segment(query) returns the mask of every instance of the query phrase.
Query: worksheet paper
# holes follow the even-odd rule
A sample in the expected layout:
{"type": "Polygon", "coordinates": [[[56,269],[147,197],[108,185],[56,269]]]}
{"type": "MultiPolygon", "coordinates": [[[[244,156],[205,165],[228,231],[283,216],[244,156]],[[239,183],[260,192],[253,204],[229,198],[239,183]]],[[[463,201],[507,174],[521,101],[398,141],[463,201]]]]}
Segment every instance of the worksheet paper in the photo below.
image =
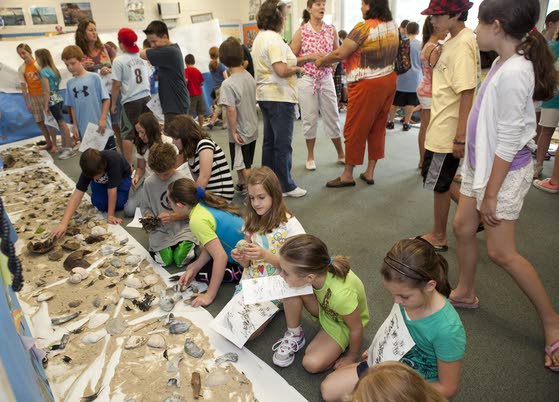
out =
{"type": "Polygon", "coordinates": [[[245,304],[252,304],[275,300],[279,300],[290,297],[312,294],[313,290],[311,284],[301,287],[290,287],[283,278],[277,274],[273,276],[243,280],[242,285],[245,304]]]}
{"type": "Polygon", "coordinates": [[[89,122],[83,135],[81,143],[79,149],[80,152],[84,152],[90,148],[96,149],[100,151],[104,150],[108,140],[113,134],[113,130],[106,128],[103,134],[102,134],[97,131],[99,127],[98,125],[89,122]]]}
{"type": "Polygon", "coordinates": [[[160,122],[164,122],[164,116],[161,105],[159,95],[155,94],[147,104],[147,107],[151,110],[154,115],[160,122]]]}
{"type": "Polygon", "coordinates": [[[44,121],[45,125],[55,128],[57,130],[59,130],[59,126],[56,120],[53,115],[49,112],[44,112],[44,121]]]}

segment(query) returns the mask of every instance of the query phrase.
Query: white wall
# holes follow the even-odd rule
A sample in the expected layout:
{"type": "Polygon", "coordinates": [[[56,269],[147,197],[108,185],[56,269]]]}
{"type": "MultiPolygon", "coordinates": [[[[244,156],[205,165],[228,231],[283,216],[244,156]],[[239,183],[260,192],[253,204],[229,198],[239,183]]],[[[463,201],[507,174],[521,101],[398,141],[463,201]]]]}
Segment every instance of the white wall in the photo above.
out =
{"type": "MultiPolygon", "coordinates": [[[[96,22],[98,30],[114,30],[122,27],[143,28],[152,20],[160,18],[157,11],[157,2],[169,2],[173,0],[144,0],[145,18],[144,22],[129,22],[125,13],[124,0],[90,0],[93,18],[96,22]]],[[[247,0],[180,0],[181,8],[181,16],[179,20],[172,20],[166,21],[170,27],[178,24],[191,23],[190,15],[212,12],[214,18],[219,19],[220,24],[235,23],[240,23],[248,20],[248,10],[243,14],[240,4],[249,2],[247,0]]],[[[60,3],[64,0],[0,0],[0,7],[22,7],[24,12],[26,22],[26,26],[8,27],[0,30],[0,35],[11,34],[21,34],[39,32],[50,32],[55,31],[55,25],[33,25],[29,8],[33,6],[54,7],[57,13],[59,25],[64,26],[60,3]]],[[[65,27],[66,32],[75,31],[75,27],[65,27]]]]}

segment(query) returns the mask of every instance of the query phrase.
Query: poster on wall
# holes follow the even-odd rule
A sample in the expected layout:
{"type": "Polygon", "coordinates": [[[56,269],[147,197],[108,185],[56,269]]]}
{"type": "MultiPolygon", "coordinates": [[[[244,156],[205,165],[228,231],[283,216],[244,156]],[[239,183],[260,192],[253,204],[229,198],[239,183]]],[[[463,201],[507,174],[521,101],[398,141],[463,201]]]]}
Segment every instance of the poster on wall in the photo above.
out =
{"type": "Polygon", "coordinates": [[[93,19],[90,2],[80,2],[78,3],[61,3],[61,7],[64,20],[64,24],[67,26],[74,26],[78,25],[80,19],[93,19]]]}
{"type": "Polygon", "coordinates": [[[259,31],[259,30],[256,23],[252,23],[250,24],[243,24],[243,43],[250,49],[252,46],[254,40],[259,31]]]}
{"type": "Polygon", "coordinates": [[[21,26],[25,25],[25,20],[22,8],[6,7],[0,7],[0,27],[5,26],[21,26]]]}
{"type": "Polygon", "coordinates": [[[129,22],[139,22],[144,21],[145,17],[144,12],[144,0],[124,0],[125,7],[127,16],[129,22]]]}
{"type": "Polygon", "coordinates": [[[261,0],[249,0],[249,20],[251,21],[255,20],[262,2],[261,0]]]}
{"type": "Polygon", "coordinates": [[[229,37],[233,37],[239,39],[240,41],[241,33],[241,29],[240,24],[222,24],[224,25],[220,25],[220,28],[222,35],[223,40],[225,40],[229,37]]]}
{"type": "Polygon", "coordinates": [[[32,19],[33,24],[35,25],[58,24],[58,19],[56,13],[55,7],[37,7],[33,6],[29,8],[32,19]]]}

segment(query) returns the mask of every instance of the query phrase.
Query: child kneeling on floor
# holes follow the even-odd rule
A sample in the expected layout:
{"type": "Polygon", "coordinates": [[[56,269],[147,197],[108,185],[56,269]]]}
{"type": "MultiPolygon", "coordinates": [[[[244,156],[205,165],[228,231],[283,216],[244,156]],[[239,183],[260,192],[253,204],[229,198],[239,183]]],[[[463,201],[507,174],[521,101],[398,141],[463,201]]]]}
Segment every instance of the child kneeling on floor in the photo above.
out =
{"type": "Polygon", "coordinates": [[[161,222],[160,226],[149,232],[149,250],[156,262],[163,266],[168,266],[174,264],[180,268],[194,258],[195,239],[189,228],[187,215],[174,212],[167,197],[168,186],[176,180],[187,177],[182,173],[177,172],[175,168],[177,152],[174,146],[168,143],[155,143],[149,150],[148,164],[153,173],[144,182],[141,206],[141,211],[144,218],[156,216],[161,222]]]}
{"type": "Polygon", "coordinates": [[[321,328],[307,348],[302,363],[303,367],[310,373],[318,373],[326,370],[333,366],[338,369],[354,362],[358,359],[363,337],[363,329],[369,321],[369,314],[364,286],[360,279],[351,271],[347,257],[341,256],[330,257],[327,247],[321,240],[312,235],[302,234],[288,239],[280,250],[280,274],[290,286],[297,287],[312,284],[313,294],[282,299],[287,323],[287,330],[282,338],[274,344],[273,363],[281,367],[288,367],[294,360],[294,354],[305,346],[306,341],[303,329],[300,324],[303,307],[312,315],[318,318],[321,328]],[[348,347],[350,348],[345,356],[340,357],[348,347]]]}
{"type": "Polygon", "coordinates": [[[115,217],[115,212],[123,209],[128,199],[128,195],[131,184],[131,175],[130,166],[121,154],[113,150],[99,151],[90,147],[81,155],[80,160],[81,173],[75,189],[70,198],[62,219],[60,223],[51,233],[57,237],[63,236],[74,213],[78,208],[87,189],[91,184],[91,202],[100,212],[107,212],[107,221],[111,224],[120,224],[123,219],[115,217]]]}
{"type": "MultiPolygon", "coordinates": [[[[380,269],[385,288],[391,293],[395,301],[399,306],[404,322],[415,345],[399,360],[416,370],[437,390],[448,399],[458,391],[463,358],[465,353],[466,337],[463,325],[456,311],[447,298],[451,289],[447,276],[448,265],[444,257],[436,253],[432,245],[423,239],[404,239],[395,244],[386,256],[380,269]]],[[[347,394],[351,393],[358,381],[374,363],[371,349],[363,355],[364,361],[345,367],[330,374],[321,385],[322,398],[326,401],[342,401],[347,394]]]]}

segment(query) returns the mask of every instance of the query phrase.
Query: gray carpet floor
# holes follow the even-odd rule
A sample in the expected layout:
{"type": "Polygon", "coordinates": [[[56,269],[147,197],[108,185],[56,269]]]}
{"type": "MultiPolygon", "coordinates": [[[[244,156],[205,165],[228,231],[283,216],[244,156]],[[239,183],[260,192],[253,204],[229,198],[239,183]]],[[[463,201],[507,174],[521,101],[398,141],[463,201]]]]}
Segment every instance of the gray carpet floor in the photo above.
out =
{"type": "MultiPolygon", "coordinates": [[[[308,195],[299,199],[287,199],[288,206],[301,222],[307,232],[318,236],[328,244],[331,254],[350,255],[352,268],[365,284],[371,320],[365,331],[363,349],[367,348],[394,303],[390,295],[383,287],[378,268],[384,256],[397,240],[428,232],[432,223],[432,194],[423,188],[418,170],[417,129],[402,133],[400,124],[387,134],[385,159],[378,163],[373,187],[357,179],[356,188],[326,189],[325,182],[340,175],[341,167],[335,164],[336,154],[332,143],[322,136],[317,139],[317,171],[305,171],[306,148],[301,132],[301,124],[297,120],[295,127],[292,175],[298,185],[308,190],[308,195]]],[[[539,320],[533,307],[508,275],[490,261],[485,251],[484,236],[479,234],[480,256],[477,277],[477,288],[482,307],[478,311],[459,311],[467,333],[467,345],[460,390],[453,401],[559,401],[559,375],[543,368],[544,342],[539,320]]],[[[549,195],[532,187],[526,199],[517,232],[518,248],[536,267],[557,310],[559,310],[559,267],[556,260],[559,237],[559,196],[549,195]]],[[[326,374],[312,375],[305,372],[301,365],[303,351],[299,353],[293,365],[284,369],[273,366],[271,346],[285,331],[284,315],[279,314],[260,337],[245,346],[272,367],[309,401],[321,401],[319,385],[326,374]]],[[[457,281],[457,264],[451,220],[455,210],[453,206],[449,223],[449,251],[444,254],[449,263],[451,284],[457,281]]],[[[207,308],[214,317],[232,296],[234,287],[225,283],[213,304],[207,308]]],[[[74,181],[79,174],[78,158],[56,162],[74,181]]],[[[210,135],[228,153],[226,131],[214,128],[210,135]]],[[[309,341],[319,329],[307,316],[303,316],[303,325],[309,341]]],[[[148,238],[140,229],[126,229],[146,247],[148,238]]],[[[553,160],[545,163],[544,176],[550,176],[553,160]]],[[[258,150],[254,165],[260,165],[260,154],[258,150]]]]}

